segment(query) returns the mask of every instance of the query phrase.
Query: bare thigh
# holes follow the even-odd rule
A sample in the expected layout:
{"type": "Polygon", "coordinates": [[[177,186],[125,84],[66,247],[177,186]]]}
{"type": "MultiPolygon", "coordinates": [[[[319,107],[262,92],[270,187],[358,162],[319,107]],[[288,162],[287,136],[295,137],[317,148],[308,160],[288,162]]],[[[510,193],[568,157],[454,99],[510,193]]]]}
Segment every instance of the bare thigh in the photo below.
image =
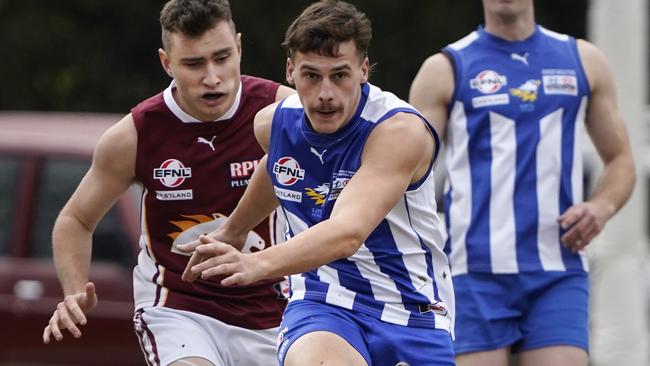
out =
{"type": "Polygon", "coordinates": [[[205,359],[196,357],[188,357],[190,358],[184,358],[173,362],[168,366],[218,366],[205,359]]]}
{"type": "Polygon", "coordinates": [[[342,365],[351,366],[368,366],[362,355],[343,338],[333,333],[324,331],[316,331],[304,335],[299,338],[290,346],[285,359],[284,366],[298,366],[325,365],[338,366],[342,365]]]}
{"type": "Polygon", "coordinates": [[[521,352],[519,356],[521,366],[588,366],[588,355],[586,351],[578,347],[566,346],[553,346],[539,349],[521,352]]]}
{"type": "Polygon", "coordinates": [[[456,362],[457,366],[474,366],[479,365],[502,366],[508,366],[510,358],[510,351],[508,347],[495,350],[478,352],[465,353],[456,356],[456,362]]]}

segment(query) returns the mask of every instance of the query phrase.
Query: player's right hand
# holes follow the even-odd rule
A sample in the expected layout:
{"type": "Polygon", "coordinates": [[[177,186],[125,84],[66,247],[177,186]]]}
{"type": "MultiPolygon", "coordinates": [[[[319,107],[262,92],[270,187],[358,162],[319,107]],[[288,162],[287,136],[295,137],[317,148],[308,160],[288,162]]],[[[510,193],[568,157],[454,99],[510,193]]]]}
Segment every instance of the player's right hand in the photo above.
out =
{"type": "Polygon", "coordinates": [[[43,340],[44,344],[49,344],[52,336],[58,341],[62,341],[63,337],[62,330],[67,329],[75,338],[79,338],[82,334],[76,324],[86,325],[87,321],[86,314],[92,310],[97,305],[97,296],[95,290],[95,286],[92,282],[88,282],[85,287],[84,292],[77,293],[65,296],[64,301],[59,303],[43,333],[43,340]]]}

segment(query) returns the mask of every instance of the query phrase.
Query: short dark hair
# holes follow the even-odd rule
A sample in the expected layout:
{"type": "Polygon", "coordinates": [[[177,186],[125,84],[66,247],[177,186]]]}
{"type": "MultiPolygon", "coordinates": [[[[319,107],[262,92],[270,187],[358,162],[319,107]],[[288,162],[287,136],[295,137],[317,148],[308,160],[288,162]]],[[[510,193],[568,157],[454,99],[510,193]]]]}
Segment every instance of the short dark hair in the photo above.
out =
{"type": "Polygon", "coordinates": [[[224,21],[228,22],[234,33],[235,28],[228,0],[170,0],[164,6],[160,14],[160,23],[162,30],[162,41],[163,47],[168,51],[169,43],[169,33],[179,32],[190,37],[196,37],[201,35],[219,22],[224,21]]]}
{"type": "Polygon", "coordinates": [[[331,0],[321,0],[307,7],[294,21],[288,28],[283,45],[287,50],[288,57],[292,57],[296,51],[303,53],[314,52],[327,56],[338,56],[338,44],[353,40],[362,59],[367,57],[369,44],[372,37],[371,21],[353,5],[343,1],[331,0]]]}

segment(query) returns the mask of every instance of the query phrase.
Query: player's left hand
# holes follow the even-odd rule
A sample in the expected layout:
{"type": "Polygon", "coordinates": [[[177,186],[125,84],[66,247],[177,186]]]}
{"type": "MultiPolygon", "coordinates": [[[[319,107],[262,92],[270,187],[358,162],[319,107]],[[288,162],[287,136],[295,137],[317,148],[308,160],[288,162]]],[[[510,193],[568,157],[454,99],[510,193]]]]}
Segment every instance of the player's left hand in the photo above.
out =
{"type": "Polygon", "coordinates": [[[578,204],[571,207],[560,216],[558,217],[557,221],[564,230],[567,230],[561,238],[561,242],[574,253],[584,248],[592,241],[594,237],[600,233],[611,215],[604,206],[591,201],[587,201],[578,204]]]}
{"type": "Polygon", "coordinates": [[[223,243],[202,234],[199,239],[202,244],[197,246],[189,261],[185,270],[182,276],[183,280],[191,282],[198,278],[207,279],[217,275],[226,276],[220,283],[225,286],[242,285],[246,285],[257,281],[255,270],[256,267],[251,258],[251,254],[246,254],[242,253],[230,245],[223,243]]]}

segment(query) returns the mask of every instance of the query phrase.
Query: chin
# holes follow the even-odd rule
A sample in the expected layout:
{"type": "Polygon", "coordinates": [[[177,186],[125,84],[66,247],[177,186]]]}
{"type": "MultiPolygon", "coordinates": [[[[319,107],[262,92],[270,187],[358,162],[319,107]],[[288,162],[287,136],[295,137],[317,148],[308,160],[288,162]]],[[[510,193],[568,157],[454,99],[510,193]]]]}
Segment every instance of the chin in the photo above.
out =
{"type": "Polygon", "coordinates": [[[319,123],[321,124],[313,125],[312,127],[317,133],[322,134],[332,134],[336,132],[341,128],[341,124],[339,123],[319,123]]]}

